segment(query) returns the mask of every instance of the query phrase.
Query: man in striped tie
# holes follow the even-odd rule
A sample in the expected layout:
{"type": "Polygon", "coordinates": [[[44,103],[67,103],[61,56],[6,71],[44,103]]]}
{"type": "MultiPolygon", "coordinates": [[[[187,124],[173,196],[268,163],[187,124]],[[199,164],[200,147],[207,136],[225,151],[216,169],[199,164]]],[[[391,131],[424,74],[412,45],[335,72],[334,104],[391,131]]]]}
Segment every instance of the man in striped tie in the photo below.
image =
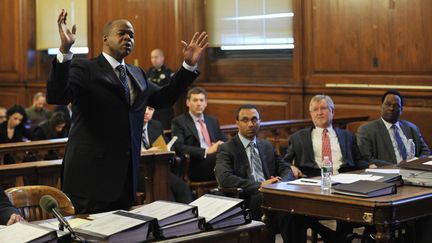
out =
{"type": "MultiPolygon", "coordinates": [[[[261,220],[263,214],[261,208],[263,197],[259,190],[261,186],[294,179],[290,168],[288,164],[279,158],[274,147],[269,141],[258,138],[257,135],[260,125],[260,115],[257,108],[253,105],[241,105],[237,111],[236,124],[239,130],[238,134],[229,141],[221,145],[217,154],[215,172],[216,178],[220,187],[237,187],[243,189],[247,208],[250,208],[252,219],[257,220],[261,220]]],[[[278,228],[284,238],[284,242],[303,242],[298,237],[302,237],[301,234],[297,234],[299,227],[303,227],[303,223],[293,224],[293,217],[286,215],[280,214],[270,218],[269,226],[274,229],[278,228]]]]}

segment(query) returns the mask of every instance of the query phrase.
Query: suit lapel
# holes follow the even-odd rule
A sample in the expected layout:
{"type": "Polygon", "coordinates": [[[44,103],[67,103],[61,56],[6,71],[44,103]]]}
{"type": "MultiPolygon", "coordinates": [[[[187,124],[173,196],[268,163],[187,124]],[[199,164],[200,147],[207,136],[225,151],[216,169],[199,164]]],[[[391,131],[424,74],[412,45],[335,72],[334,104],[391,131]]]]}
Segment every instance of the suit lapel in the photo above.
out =
{"type": "Polygon", "coordinates": [[[388,154],[392,159],[392,161],[396,161],[396,156],[394,150],[393,144],[391,138],[390,139],[390,134],[387,128],[382,120],[380,120],[378,124],[378,130],[382,137],[384,141],[384,143],[383,145],[379,145],[377,146],[387,147],[386,144],[388,144],[390,149],[386,149],[386,151],[388,154]]]}
{"type": "Polygon", "coordinates": [[[344,146],[342,146],[346,144],[345,140],[346,138],[343,133],[342,131],[337,128],[333,129],[335,130],[337,136],[340,149],[342,155],[342,159],[346,158],[346,147],[344,146]]]}
{"type": "Polygon", "coordinates": [[[311,127],[308,132],[304,139],[304,144],[305,142],[304,148],[306,148],[306,150],[311,150],[309,151],[305,151],[306,155],[307,153],[307,158],[305,158],[305,161],[311,161],[311,162],[314,166],[314,167],[318,168],[318,165],[316,161],[315,162],[315,157],[313,149],[312,136],[312,130],[315,128],[311,127]]]}
{"type": "Polygon", "coordinates": [[[234,151],[238,151],[240,155],[240,157],[239,164],[240,162],[239,168],[242,170],[238,172],[241,174],[247,175],[249,179],[255,179],[252,177],[251,170],[249,160],[245,148],[237,134],[233,139],[234,143],[234,151]]]}
{"type": "Polygon", "coordinates": [[[98,57],[97,63],[102,69],[102,75],[105,75],[106,79],[102,79],[114,87],[115,91],[126,105],[128,105],[128,103],[124,94],[124,90],[123,85],[117,76],[110,64],[105,58],[102,54],[98,57]]]}
{"type": "Polygon", "coordinates": [[[404,134],[407,139],[413,139],[413,137],[409,126],[406,125],[405,122],[401,121],[399,121],[399,126],[400,124],[401,130],[402,130],[404,134]]]}
{"type": "Polygon", "coordinates": [[[192,133],[198,142],[199,144],[200,142],[200,141],[197,129],[195,125],[195,123],[193,119],[189,113],[190,112],[186,113],[186,124],[185,124],[186,126],[192,133]]]}
{"type": "Polygon", "coordinates": [[[269,178],[270,173],[266,162],[264,161],[271,161],[268,158],[268,154],[263,150],[263,146],[262,141],[257,138],[256,141],[258,149],[260,156],[262,166],[264,177],[265,179],[269,178]]]}

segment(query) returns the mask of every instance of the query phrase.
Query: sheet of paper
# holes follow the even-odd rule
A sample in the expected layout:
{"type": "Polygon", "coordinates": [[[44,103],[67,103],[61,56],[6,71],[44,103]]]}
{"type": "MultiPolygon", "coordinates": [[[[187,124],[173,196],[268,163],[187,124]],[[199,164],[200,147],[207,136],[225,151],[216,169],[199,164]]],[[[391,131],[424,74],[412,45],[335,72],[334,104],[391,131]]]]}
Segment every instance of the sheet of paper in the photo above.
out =
{"type": "Polygon", "coordinates": [[[171,151],[171,149],[174,144],[178,138],[177,136],[173,136],[171,140],[168,142],[167,146],[167,150],[170,151],[171,151]]]}
{"type": "Polygon", "coordinates": [[[198,207],[198,212],[199,216],[205,217],[206,221],[208,222],[222,213],[225,212],[239,203],[240,200],[234,200],[233,198],[229,199],[223,199],[221,198],[204,195],[192,202],[190,205],[194,205],[198,207]]]}
{"type": "Polygon", "coordinates": [[[43,236],[48,232],[51,230],[37,227],[29,225],[29,223],[15,223],[15,224],[8,226],[0,231],[0,242],[28,242],[43,236]]]}
{"type": "Polygon", "coordinates": [[[103,212],[104,213],[90,214],[87,218],[91,220],[92,220],[105,216],[109,214],[111,214],[117,211],[118,210],[113,210],[115,211],[103,212]]]}
{"type": "Polygon", "coordinates": [[[366,169],[365,172],[384,173],[382,174],[400,174],[400,169],[366,169]]]}
{"type": "MultiPolygon", "coordinates": [[[[71,225],[72,229],[73,228],[77,227],[85,223],[91,222],[89,220],[80,218],[73,218],[66,221],[71,225]]],[[[39,225],[50,228],[57,230],[59,229],[59,221],[57,220],[51,222],[47,222],[40,224],[39,225]]],[[[66,229],[65,230],[66,232],[66,229]]]]}
{"type": "Polygon", "coordinates": [[[189,205],[185,205],[174,203],[167,202],[163,201],[156,201],[151,203],[132,210],[129,212],[142,215],[156,218],[159,220],[164,219],[171,216],[184,211],[191,208],[189,205]]]}
{"type": "Polygon", "coordinates": [[[104,235],[109,236],[122,231],[133,227],[143,223],[143,220],[133,218],[111,213],[103,217],[100,217],[94,220],[84,224],[80,225],[78,228],[104,235]]]}
{"type": "Polygon", "coordinates": [[[427,165],[432,165],[432,160],[430,161],[425,162],[422,164],[427,165]]]}
{"type": "Polygon", "coordinates": [[[310,179],[302,178],[303,179],[299,179],[287,182],[288,184],[299,185],[317,186],[321,186],[321,180],[314,179],[310,179]]]}

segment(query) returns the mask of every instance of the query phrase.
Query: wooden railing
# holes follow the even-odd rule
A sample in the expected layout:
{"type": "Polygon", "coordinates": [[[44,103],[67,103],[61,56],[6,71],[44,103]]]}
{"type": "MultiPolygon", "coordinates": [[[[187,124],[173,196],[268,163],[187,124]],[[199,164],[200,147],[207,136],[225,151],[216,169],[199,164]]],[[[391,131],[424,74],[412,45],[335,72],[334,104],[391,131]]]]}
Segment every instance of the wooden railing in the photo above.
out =
{"type": "MultiPolygon", "coordinates": [[[[60,158],[62,158],[67,144],[67,138],[57,139],[39,141],[23,142],[16,143],[0,144],[0,164],[3,164],[3,159],[5,154],[11,155],[15,160],[17,164],[11,165],[0,165],[0,173],[1,179],[17,177],[15,184],[22,185],[24,182],[21,176],[34,175],[39,178],[41,174],[50,176],[45,172],[50,168],[56,168],[52,172],[57,179],[49,179],[43,183],[58,186],[58,181],[61,165],[61,160],[53,160],[53,162],[43,161],[46,154],[51,150],[56,152],[60,158]],[[43,162],[21,163],[25,157],[29,152],[33,153],[37,160],[43,162]]],[[[301,120],[288,120],[261,122],[261,126],[259,136],[272,142],[279,153],[283,152],[288,143],[289,136],[296,131],[305,127],[309,127],[313,125],[312,119],[303,119],[301,120]]],[[[368,120],[368,116],[357,116],[353,117],[339,117],[333,119],[333,126],[345,129],[349,123],[358,122],[363,122],[368,120]]],[[[236,125],[226,125],[221,127],[224,133],[231,137],[237,133],[237,129],[236,125]]],[[[160,189],[155,188],[152,190],[156,191],[160,189]]],[[[159,175],[153,178],[161,178],[159,175]]],[[[147,200],[155,200],[148,197],[147,200]]],[[[159,197],[156,192],[155,198],[159,197]]],[[[166,197],[164,193],[161,197],[166,197]]],[[[146,178],[149,179],[149,174],[146,178]]],[[[37,179],[42,181],[42,179],[37,179]]]]}
{"type": "Polygon", "coordinates": [[[50,150],[54,152],[58,155],[58,158],[62,158],[64,156],[64,152],[67,144],[68,138],[61,138],[59,139],[55,139],[35,141],[10,143],[0,144],[0,165],[4,165],[4,155],[9,154],[14,159],[16,163],[22,162],[28,155],[31,152],[33,156],[35,156],[37,161],[42,161],[50,150]]]}

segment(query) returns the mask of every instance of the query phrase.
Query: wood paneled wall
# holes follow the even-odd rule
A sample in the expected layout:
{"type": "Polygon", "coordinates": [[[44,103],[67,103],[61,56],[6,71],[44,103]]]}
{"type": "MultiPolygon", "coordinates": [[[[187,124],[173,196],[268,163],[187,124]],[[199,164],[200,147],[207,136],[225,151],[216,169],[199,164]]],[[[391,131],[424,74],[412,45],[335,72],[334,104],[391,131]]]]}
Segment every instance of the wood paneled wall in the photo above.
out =
{"type": "MultiPolygon", "coordinates": [[[[305,118],[309,116],[307,108],[310,97],[318,93],[327,93],[335,99],[337,115],[365,114],[374,118],[379,117],[380,97],[388,87],[397,87],[407,99],[403,117],[419,125],[428,143],[432,145],[432,127],[427,121],[432,112],[432,58],[432,32],[428,29],[432,22],[432,0],[294,0],[294,30],[295,48],[293,58],[276,58],[270,55],[265,58],[217,58],[207,54],[200,67],[201,74],[196,85],[202,86],[209,91],[208,113],[220,117],[222,125],[233,123],[235,110],[241,103],[256,103],[261,109],[263,120],[305,118]],[[378,87],[372,85],[388,85],[378,87]]],[[[136,32],[135,49],[127,61],[148,68],[150,64],[149,52],[158,46],[166,51],[166,64],[174,69],[181,64],[182,58],[180,41],[190,39],[194,32],[205,29],[204,0],[129,0],[125,1],[107,0],[88,0],[89,11],[88,16],[90,57],[98,55],[102,49],[101,30],[107,20],[127,17],[133,24],[136,32]]],[[[7,9],[9,13],[0,15],[0,46],[3,56],[0,60],[0,105],[8,106],[14,103],[29,105],[33,94],[44,89],[52,58],[43,52],[35,51],[35,0],[0,0],[0,9],[7,9]]],[[[184,101],[180,101],[177,111],[184,106],[184,101]]]]}

